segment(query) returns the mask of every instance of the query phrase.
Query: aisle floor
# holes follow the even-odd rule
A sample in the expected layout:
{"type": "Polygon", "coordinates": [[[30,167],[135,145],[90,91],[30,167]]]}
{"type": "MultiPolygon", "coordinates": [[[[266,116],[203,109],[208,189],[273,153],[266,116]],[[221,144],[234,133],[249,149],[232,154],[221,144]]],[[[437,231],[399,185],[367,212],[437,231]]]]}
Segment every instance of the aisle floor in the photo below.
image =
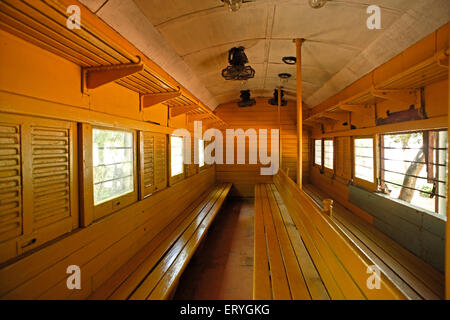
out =
{"type": "Polygon", "coordinates": [[[229,198],[226,204],[216,218],[207,235],[206,240],[189,264],[182,277],[174,297],[175,300],[192,299],[196,300],[205,299],[220,300],[231,299],[235,300],[252,299],[253,255],[253,226],[254,206],[253,199],[237,199],[229,198]]]}

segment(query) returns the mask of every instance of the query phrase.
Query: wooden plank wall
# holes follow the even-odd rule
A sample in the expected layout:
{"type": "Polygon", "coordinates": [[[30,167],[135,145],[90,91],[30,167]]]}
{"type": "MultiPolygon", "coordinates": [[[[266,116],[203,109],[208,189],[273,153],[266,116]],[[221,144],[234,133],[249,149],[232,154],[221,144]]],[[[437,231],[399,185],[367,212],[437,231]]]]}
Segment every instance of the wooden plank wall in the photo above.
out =
{"type": "MultiPolygon", "coordinates": [[[[352,131],[346,133],[338,122],[334,127],[326,127],[326,134],[322,134],[319,129],[314,129],[312,132],[311,144],[314,138],[320,139],[326,135],[327,138],[333,137],[333,132],[336,132],[335,142],[336,174],[334,175],[328,172],[321,173],[319,168],[309,161],[308,166],[310,169],[310,179],[311,183],[330,194],[343,205],[350,209],[364,219],[370,223],[374,222],[372,216],[349,202],[349,192],[348,185],[351,180],[352,165],[351,158],[351,143],[344,143],[345,138],[349,139],[352,135],[352,131]],[[342,136],[347,134],[347,137],[342,136]]],[[[427,114],[430,119],[439,119],[447,115],[447,93],[448,81],[446,80],[425,87],[425,102],[427,114]]],[[[366,134],[377,134],[384,129],[375,126],[375,114],[368,112],[362,111],[352,113],[352,123],[359,129],[364,128],[368,130],[366,134]]],[[[390,101],[387,101],[379,103],[378,110],[384,110],[389,109],[393,112],[405,109],[406,105],[390,101]]],[[[410,130],[418,130],[422,127],[419,122],[414,128],[411,124],[410,130]]],[[[389,131],[395,132],[395,127],[389,131]]]]}
{"type": "MultiPolygon", "coordinates": [[[[197,174],[114,213],[94,223],[86,228],[79,228],[16,259],[0,265],[0,299],[24,298],[28,299],[41,298],[76,299],[85,298],[134,254],[146,244],[171,221],[203,193],[211,188],[215,182],[215,168],[211,167],[197,174]],[[69,265],[77,265],[81,267],[82,290],[68,291],[66,284],[67,275],[66,270],[69,265]]],[[[177,126],[182,127],[187,123],[183,115],[172,120],[172,128],[167,127],[167,107],[162,104],[140,112],[138,94],[114,83],[103,86],[86,94],[81,94],[81,71],[80,67],[51,53],[0,30],[0,112],[29,115],[37,117],[59,119],[74,122],[87,122],[95,125],[158,132],[168,134],[177,126]]]]}
{"type": "MultiPolygon", "coordinates": [[[[244,131],[250,128],[257,130],[262,129],[279,129],[278,125],[277,106],[268,105],[268,98],[256,98],[256,106],[241,108],[235,102],[221,105],[215,110],[216,115],[225,121],[228,125],[228,129],[243,129],[244,131]]],[[[248,140],[246,146],[246,165],[229,165],[225,164],[216,166],[216,174],[219,181],[233,183],[232,196],[247,197],[253,197],[255,183],[265,183],[273,181],[271,176],[261,176],[259,160],[257,165],[248,165],[248,140]]],[[[281,132],[282,166],[283,170],[289,171],[289,177],[295,181],[296,177],[296,167],[297,163],[296,156],[297,145],[296,124],[296,105],[294,101],[288,101],[288,105],[281,108],[281,132]]],[[[308,167],[310,150],[309,149],[309,131],[305,129],[303,132],[304,139],[303,152],[303,169],[304,179],[308,182],[309,172],[308,167]]],[[[224,150],[224,159],[226,158],[226,154],[224,150]]]]}

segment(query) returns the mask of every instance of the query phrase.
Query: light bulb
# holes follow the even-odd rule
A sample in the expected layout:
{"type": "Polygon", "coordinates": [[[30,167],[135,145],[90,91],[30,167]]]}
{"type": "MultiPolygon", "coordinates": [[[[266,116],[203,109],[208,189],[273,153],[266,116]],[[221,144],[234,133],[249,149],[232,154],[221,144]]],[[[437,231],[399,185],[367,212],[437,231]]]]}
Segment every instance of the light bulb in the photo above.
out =
{"type": "Polygon", "coordinates": [[[312,8],[317,9],[322,7],[326,4],[327,0],[309,0],[309,4],[312,8]]]}

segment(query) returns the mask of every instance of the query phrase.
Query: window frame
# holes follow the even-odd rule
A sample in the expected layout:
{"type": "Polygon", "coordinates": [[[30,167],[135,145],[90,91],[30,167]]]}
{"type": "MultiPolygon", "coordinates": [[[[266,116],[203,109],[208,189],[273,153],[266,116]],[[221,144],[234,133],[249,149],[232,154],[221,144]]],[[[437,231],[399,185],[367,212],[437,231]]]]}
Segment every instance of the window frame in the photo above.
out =
{"type": "Polygon", "coordinates": [[[184,138],[185,137],[171,134],[169,135],[168,150],[168,155],[169,153],[168,160],[168,167],[169,185],[173,185],[185,179],[187,173],[186,166],[184,163],[184,138]],[[183,160],[182,167],[183,171],[180,173],[172,177],[172,137],[178,137],[182,139],[182,144],[183,142],[182,149],[183,160]]]}
{"type": "Polygon", "coordinates": [[[83,226],[87,226],[93,222],[111,214],[129,205],[138,201],[139,190],[138,181],[138,167],[137,148],[138,144],[137,137],[137,131],[133,129],[102,126],[83,123],[81,126],[81,141],[80,146],[81,152],[80,161],[82,161],[82,175],[80,180],[82,181],[82,206],[83,212],[81,221],[83,226]],[[93,129],[128,132],[133,134],[133,191],[122,195],[104,202],[97,205],[94,204],[94,196],[93,159],[93,129]]]}
{"type": "MultiPolygon", "coordinates": [[[[430,147],[428,145],[429,142],[425,140],[427,136],[426,133],[433,132],[447,131],[448,136],[448,128],[437,128],[435,129],[419,129],[407,131],[402,131],[386,132],[379,134],[377,140],[379,144],[379,151],[377,155],[377,158],[379,162],[379,171],[378,169],[379,177],[377,187],[379,186],[379,190],[384,194],[391,200],[400,202],[405,205],[413,208],[419,211],[429,214],[435,215],[438,217],[442,217],[446,215],[442,213],[436,212],[436,206],[438,206],[437,199],[440,196],[436,196],[435,210],[433,211],[427,209],[407,202],[400,199],[390,197],[390,195],[385,192],[385,182],[392,183],[384,180],[384,175],[383,173],[384,167],[382,155],[384,155],[384,149],[382,152],[381,149],[384,148],[384,143],[383,139],[385,135],[398,135],[410,133],[421,133],[423,138],[423,147],[425,155],[425,163],[426,169],[428,172],[429,161],[428,150],[425,149],[430,147]]],[[[447,155],[449,149],[447,144],[447,155]]],[[[418,189],[413,189],[416,191],[421,191],[418,189]]],[[[448,201],[446,193],[445,198],[448,201]]],[[[433,163],[436,164],[434,160],[433,163]]]]}
{"type": "MultiPolygon", "coordinates": [[[[205,161],[205,149],[206,145],[205,144],[205,140],[203,139],[197,139],[197,145],[198,151],[200,151],[199,146],[200,146],[199,143],[200,140],[203,141],[203,166],[200,166],[200,163],[197,164],[198,172],[205,170],[208,166],[205,161]]],[[[197,160],[200,160],[200,156],[199,159],[197,160]]]]}
{"type": "Polygon", "coordinates": [[[353,136],[352,139],[352,145],[351,143],[352,149],[352,176],[353,182],[357,185],[366,189],[374,192],[378,190],[378,181],[379,181],[377,173],[378,173],[377,164],[377,159],[378,155],[377,148],[377,135],[365,135],[363,136],[353,136]],[[359,139],[372,139],[373,143],[373,148],[372,146],[373,152],[373,182],[356,177],[356,159],[355,140],[359,139]]]}
{"type": "Polygon", "coordinates": [[[322,160],[323,166],[322,166],[325,172],[331,173],[334,174],[336,169],[335,159],[336,161],[335,152],[335,147],[336,143],[334,138],[324,138],[323,141],[322,146],[323,144],[322,160]],[[333,159],[332,161],[333,167],[332,169],[325,166],[325,142],[328,141],[332,141],[333,143],[333,159]]]}
{"type": "Polygon", "coordinates": [[[324,152],[324,139],[317,139],[313,138],[313,160],[313,166],[316,167],[323,168],[324,166],[324,156],[323,158],[324,152]],[[321,164],[317,164],[315,160],[316,152],[316,141],[320,141],[321,143],[321,164]]]}

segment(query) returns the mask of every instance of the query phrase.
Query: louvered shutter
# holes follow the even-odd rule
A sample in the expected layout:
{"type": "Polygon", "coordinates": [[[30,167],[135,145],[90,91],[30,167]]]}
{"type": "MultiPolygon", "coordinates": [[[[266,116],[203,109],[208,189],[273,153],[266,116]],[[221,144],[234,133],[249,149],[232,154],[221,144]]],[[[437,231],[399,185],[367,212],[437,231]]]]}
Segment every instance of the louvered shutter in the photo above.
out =
{"type": "Polygon", "coordinates": [[[65,128],[38,126],[31,126],[32,157],[33,217],[33,230],[37,230],[48,225],[65,219],[70,217],[70,158],[69,148],[70,140],[70,132],[69,128],[65,128]]]}
{"type": "Polygon", "coordinates": [[[22,208],[21,189],[22,185],[21,180],[21,149],[20,128],[19,124],[0,123],[0,242],[2,242],[20,236],[22,232],[22,208]]]}
{"type": "Polygon", "coordinates": [[[141,159],[141,200],[156,190],[155,189],[155,180],[154,167],[155,157],[154,159],[155,151],[155,138],[153,134],[149,132],[140,132],[140,140],[141,152],[140,151],[141,159]]]}
{"type": "Polygon", "coordinates": [[[154,134],[154,164],[155,186],[156,190],[160,190],[167,187],[167,136],[164,134],[154,134]]]}
{"type": "Polygon", "coordinates": [[[72,230],[78,226],[78,212],[77,201],[74,184],[74,170],[72,166],[74,160],[73,149],[74,137],[76,137],[76,127],[74,123],[15,115],[0,114],[1,119],[0,126],[0,263],[29,250],[72,230]]]}

